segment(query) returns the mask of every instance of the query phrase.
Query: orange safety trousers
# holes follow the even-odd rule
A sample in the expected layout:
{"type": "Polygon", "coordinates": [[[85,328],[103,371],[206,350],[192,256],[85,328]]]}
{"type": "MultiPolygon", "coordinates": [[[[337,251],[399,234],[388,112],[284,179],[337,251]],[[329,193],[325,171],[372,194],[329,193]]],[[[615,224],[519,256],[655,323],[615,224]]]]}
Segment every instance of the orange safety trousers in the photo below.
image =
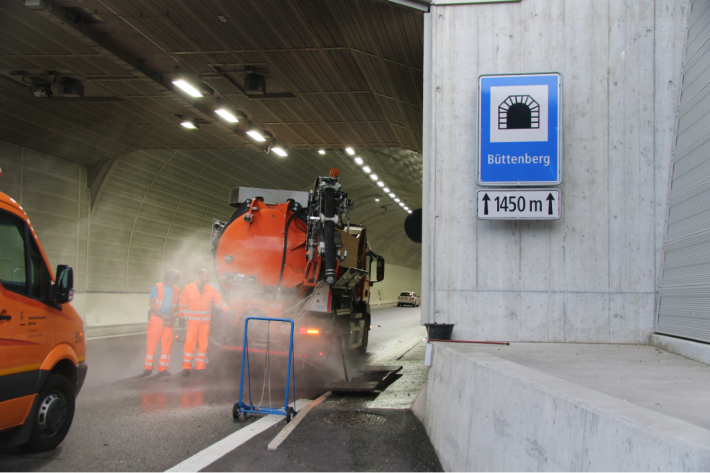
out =
{"type": "Polygon", "coordinates": [[[155,315],[151,315],[149,322],[147,333],[147,349],[144,368],[151,371],[154,367],[155,355],[158,343],[160,341],[162,346],[158,368],[159,372],[167,370],[169,366],[171,349],[174,335],[174,330],[172,326],[164,326],[163,319],[155,315]]]}
{"type": "Polygon", "coordinates": [[[183,369],[190,370],[193,358],[195,359],[197,371],[206,369],[207,351],[210,328],[210,321],[199,321],[187,320],[187,333],[184,348],[183,369]]]}

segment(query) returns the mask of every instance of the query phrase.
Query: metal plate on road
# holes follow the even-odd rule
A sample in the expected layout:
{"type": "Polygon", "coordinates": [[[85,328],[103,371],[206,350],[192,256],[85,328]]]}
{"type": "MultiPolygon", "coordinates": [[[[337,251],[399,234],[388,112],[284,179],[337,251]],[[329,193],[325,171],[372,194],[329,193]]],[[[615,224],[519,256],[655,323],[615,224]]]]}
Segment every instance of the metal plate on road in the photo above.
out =
{"type": "Polygon", "coordinates": [[[546,220],[559,219],[561,215],[560,210],[561,192],[557,189],[478,189],[477,194],[477,219],[517,220],[546,220]]]}

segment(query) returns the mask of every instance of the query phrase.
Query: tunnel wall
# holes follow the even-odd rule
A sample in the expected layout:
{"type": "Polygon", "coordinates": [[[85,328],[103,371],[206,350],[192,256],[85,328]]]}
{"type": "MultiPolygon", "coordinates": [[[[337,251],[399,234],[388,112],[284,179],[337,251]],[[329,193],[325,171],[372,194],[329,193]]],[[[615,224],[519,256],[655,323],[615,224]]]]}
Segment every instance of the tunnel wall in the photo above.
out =
{"type": "MultiPolygon", "coordinates": [[[[174,266],[183,272],[181,286],[194,280],[196,272],[203,267],[210,268],[209,247],[212,217],[227,218],[232,211],[223,198],[231,188],[261,179],[264,187],[281,185],[260,174],[259,167],[238,166],[239,178],[234,178],[234,163],[216,161],[218,153],[194,151],[187,153],[171,150],[136,152],[116,161],[91,210],[86,167],[58,158],[0,141],[0,190],[19,202],[26,211],[53,268],[58,264],[68,264],[75,268],[75,306],[89,327],[146,323],[148,294],[165,270],[174,266]]],[[[421,271],[387,263],[385,281],[373,285],[372,306],[395,303],[399,292],[406,290],[420,291],[421,271]]]]}
{"type": "Polygon", "coordinates": [[[86,290],[86,274],[88,234],[89,193],[86,183],[86,167],[35,151],[0,141],[0,166],[2,173],[0,180],[0,190],[17,201],[26,212],[54,271],[58,264],[67,264],[75,268],[75,290],[80,293],[86,290]]]}
{"type": "Polygon", "coordinates": [[[386,264],[385,278],[382,282],[376,283],[372,286],[371,291],[370,303],[374,307],[383,304],[389,304],[396,303],[397,298],[402,291],[413,291],[421,296],[421,271],[390,264],[386,264]]]}
{"type": "Polygon", "coordinates": [[[427,231],[430,243],[424,253],[430,310],[422,310],[422,320],[455,323],[455,339],[561,342],[647,342],[653,330],[657,285],[659,280],[666,205],[684,44],[687,36],[689,0],[636,0],[621,2],[610,0],[528,0],[520,2],[431,7],[431,85],[425,90],[432,102],[426,119],[432,132],[425,153],[427,231]],[[563,119],[562,208],[562,219],[555,221],[485,221],[476,219],[477,127],[477,79],[480,74],[556,71],[562,73],[563,119]]]}
{"type": "MultiPolygon", "coordinates": [[[[77,293],[73,305],[85,319],[89,327],[95,327],[113,325],[147,324],[148,292],[142,293],[123,293],[89,292],[87,293],[77,293]]],[[[372,292],[370,302],[373,309],[379,306],[389,306],[395,304],[399,293],[404,290],[412,290],[420,294],[421,271],[393,265],[387,265],[385,280],[372,286],[372,292]]],[[[181,281],[180,287],[194,280],[194,276],[181,281]]]]}

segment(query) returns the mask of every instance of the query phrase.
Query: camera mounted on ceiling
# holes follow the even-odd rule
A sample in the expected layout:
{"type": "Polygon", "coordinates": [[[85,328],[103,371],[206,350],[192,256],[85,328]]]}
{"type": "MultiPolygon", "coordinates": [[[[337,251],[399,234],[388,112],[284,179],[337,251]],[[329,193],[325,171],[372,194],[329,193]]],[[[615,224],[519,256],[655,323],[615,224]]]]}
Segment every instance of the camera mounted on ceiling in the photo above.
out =
{"type": "Polygon", "coordinates": [[[269,72],[263,69],[258,69],[254,66],[246,66],[245,69],[244,90],[247,95],[265,95],[265,78],[261,74],[269,72]]]}

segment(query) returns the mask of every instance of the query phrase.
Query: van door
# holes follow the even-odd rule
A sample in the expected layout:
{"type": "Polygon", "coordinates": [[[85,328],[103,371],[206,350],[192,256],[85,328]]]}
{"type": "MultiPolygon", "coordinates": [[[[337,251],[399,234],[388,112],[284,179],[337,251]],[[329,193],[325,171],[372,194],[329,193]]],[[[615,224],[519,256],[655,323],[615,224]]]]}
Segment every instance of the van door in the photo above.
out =
{"type": "Polygon", "coordinates": [[[23,343],[17,343],[21,332],[20,327],[26,325],[25,308],[22,301],[28,292],[28,286],[27,255],[25,245],[25,223],[20,219],[6,212],[0,211],[0,375],[16,369],[24,364],[24,351],[20,348],[23,343]]]}
{"type": "Polygon", "coordinates": [[[18,335],[19,339],[28,342],[28,351],[26,355],[26,364],[36,370],[41,365],[54,342],[51,338],[54,317],[49,307],[54,306],[55,309],[61,310],[61,306],[50,301],[51,293],[51,278],[43,257],[31,232],[28,236],[30,259],[29,283],[30,298],[34,300],[28,304],[25,311],[26,324],[18,335]]]}
{"type": "Polygon", "coordinates": [[[28,230],[24,221],[10,213],[0,210],[0,429],[22,422],[26,408],[24,404],[31,403],[31,399],[19,400],[17,398],[27,397],[27,387],[31,392],[37,379],[33,383],[26,364],[27,342],[22,339],[27,326],[26,302],[29,289],[29,255],[26,249],[26,234],[28,230]]]}

